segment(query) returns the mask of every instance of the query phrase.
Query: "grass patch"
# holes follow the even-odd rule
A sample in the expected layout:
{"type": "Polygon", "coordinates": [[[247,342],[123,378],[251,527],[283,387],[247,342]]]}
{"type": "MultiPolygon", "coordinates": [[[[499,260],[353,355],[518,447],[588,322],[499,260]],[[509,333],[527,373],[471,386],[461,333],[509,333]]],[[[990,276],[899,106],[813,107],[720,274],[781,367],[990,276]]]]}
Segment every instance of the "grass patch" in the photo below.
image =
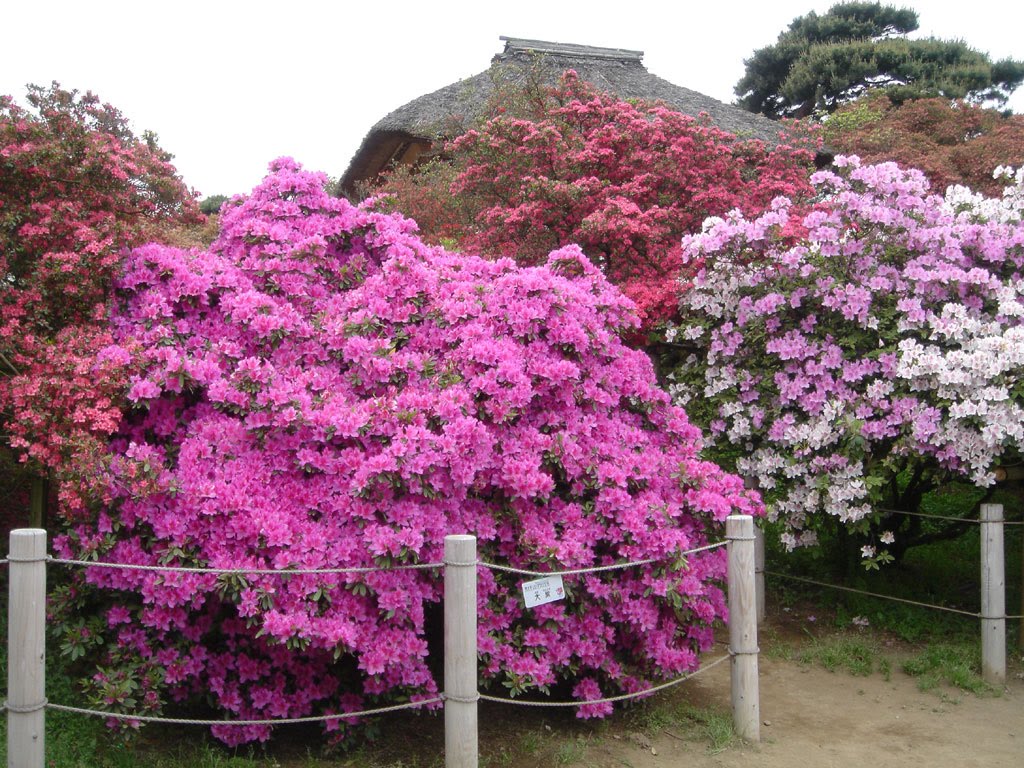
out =
{"type": "Polygon", "coordinates": [[[717,754],[731,746],[737,738],[733,730],[731,713],[712,707],[699,707],[687,701],[665,701],[645,704],[632,712],[628,721],[630,727],[652,738],[663,732],[676,739],[705,744],[708,754],[717,754]]]}
{"type": "Polygon", "coordinates": [[[564,741],[555,749],[553,757],[554,764],[561,766],[571,765],[575,763],[581,762],[586,754],[589,744],[589,740],[578,736],[577,738],[564,741]]]}
{"type": "MultiPolygon", "coordinates": [[[[980,526],[967,524],[959,536],[911,547],[900,562],[868,572],[846,557],[862,543],[852,536],[843,547],[839,545],[846,531],[830,531],[824,546],[785,552],[778,542],[777,527],[768,526],[769,570],[863,591],[974,613],[980,610],[980,526]]],[[[971,617],[888,601],[873,596],[852,594],[769,576],[773,602],[787,607],[812,603],[835,612],[839,627],[846,626],[854,616],[866,617],[874,628],[883,630],[908,643],[947,642],[951,637],[977,640],[977,621],[971,617]]],[[[924,496],[920,512],[930,515],[969,519],[978,519],[978,504],[983,500],[1003,504],[1006,518],[1020,520],[1024,494],[1020,488],[998,487],[989,500],[985,491],[963,483],[951,483],[924,496]]],[[[1021,604],[1021,579],[1024,526],[1008,526],[1003,530],[1008,613],[1021,604]]],[[[945,521],[894,515],[889,526],[894,528],[910,519],[918,522],[920,536],[937,536],[958,526],[945,521]]],[[[1017,627],[1011,622],[1011,643],[1016,637],[1017,627]]]]}
{"type": "Polygon", "coordinates": [[[941,643],[930,645],[913,658],[903,663],[902,669],[908,674],[916,678],[918,688],[923,691],[933,690],[943,683],[977,695],[998,694],[998,690],[984,681],[981,676],[981,658],[980,651],[977,647],[960,644],[941,643]]]}
{"type": "Polygon", "coordinates": [[[679,715],[682,721],[688,724],[698,734],[700,739],[707,743],[708,752],[712,754],[718,754],[732,745],[736,738],[732,722],[731,714],[713,709],[701,708],[686,703],[679,705],[679,715]]]}
{"type": "Polygon", "coordinates": [[[871,638],[839,635],[822,638],[814,638],[809,646],[797,652],[796,657],[799,662],[806,664],[816,663],[831,671],[843,670],[855,676],[868,676],[877,670],[886,675],[891,672],[891,664],[881,656],[877,643],[871,638]]]}

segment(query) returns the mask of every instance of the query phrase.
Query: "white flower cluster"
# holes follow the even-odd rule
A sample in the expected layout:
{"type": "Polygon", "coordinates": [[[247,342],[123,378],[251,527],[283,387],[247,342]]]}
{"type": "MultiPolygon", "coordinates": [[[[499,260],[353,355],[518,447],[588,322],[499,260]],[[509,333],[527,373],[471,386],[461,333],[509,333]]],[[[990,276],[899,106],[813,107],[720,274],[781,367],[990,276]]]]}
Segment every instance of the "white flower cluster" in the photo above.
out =
{"type": "MultiPolygon", "coordinates": [[[[684,252],[705,266],[681,301],[682,327],[672,330],[671,339],[699,340],[707,351],[699,360],[691,356],[669,388],[675,401],[697,406],[720,445],[744,454],[735,460],[740,473],[755,479],[770,499],[769,516],[785,523],[784,543],[791,548],[812,540],[816,517],[824,513],[851,524],[871,514],[870,502],[889,494],[902,468],[919,461],[982,485],[993,482],[992,468],[1010,451],[1024,451],[1024,169],[1000,168],[996,175],[1012,182],[1001,197],[990,199],[964,188],[951,187],[943,199],[929,193],[923,175],[889,164],[862,167],[855,158],[837,159],[838,172],[821,172],[814,177],[825,193],[823,204],[802,218],[807,236],[767,238],[765,229],[785,222],[774,209],[768,218],[746,221],[733,212],[707,222],[702,233],[684,238],[684,252]]],[[[892,530],[870,546],[891,544],[892,530]]]]}
{"type": "MultiPolygon", "coordinates": [[[[904,339],[899,345],[899,357],[896,376],[908,382],[909,390],[933,393],[938,400],[950,403],[937,433],[931,440],[951,448],[976,483],[989,486],[994,480],[990,468],[1008,445],[1024,446],[1024,409],[1014,396],[1024,382],[1024,327],[1017,325],[1006,327],[997,322],[985,322],[971,316],[964,307],[946,304],[940,319],[931,324],[940,343],[923,343],[914,339],[904,339]]],[[[1000,297],[1000,304],[1018,301],[1006,289],[1000,297]]]]}
{"type": "Polygon", "coordinates": [[[1008,166],[999,166],[993,173],[994,178],[1007,180],[1007,184],[1000,198],[988,198],[964,186],[958,185],[950,186],[945,193],[945,203],[949,213],[967,218],[981,217],[986,220],[1007,223],[1016,223],[1024,221],[1024,165],[1016,169],[1008,166]]]}
{"type": "MultiPolygon", "coordinates": [[[[789,454],[773,448],[761,447],[737,461],[738,470],[745,476],[756,478],[760,489],[769,492],[782,484],[788,489],[787,494],[768,507],[769,520],[785,519],[791,531],[799,532],[804,526],[809,515],[822,510],[846,522],[858,521],[871,513],[863,466],[860,462],[850,462],[823,472],[805,461],[795,461],[789,454]]],[[[793,544],[806,542],[802,532],[800,539],[793,537],[793,544]]]]}
{"type": "Polygon", "coordinates": [[[797,453],[804,452],[817,452],[828,446],[835,445],[844,433],[846,428],[839,422],[844,413],[845,407],[843,403],[834,399],[826,403],[820,415],[816,417],[812,416],[804,422],[792,425],[786,428],[782,438],[779,443],[796,449],[797,453]]]}
{"type": "MultiPolygon", "coordinates": [[[[738,380],[735,374],[735,369],[731,366],[713,366],[708,369],[706,376],[707,384],[704,389],[704,396],[707,398],[712,398],[722,392],[736,386],[738,380]]],[[[724,419],[738,411],[733,411],[729,413],[721,412],[724,419]]],[[[728,408],[734,404],[739,405],[738,403],[726,403],[722,408],[728,408]]]]}

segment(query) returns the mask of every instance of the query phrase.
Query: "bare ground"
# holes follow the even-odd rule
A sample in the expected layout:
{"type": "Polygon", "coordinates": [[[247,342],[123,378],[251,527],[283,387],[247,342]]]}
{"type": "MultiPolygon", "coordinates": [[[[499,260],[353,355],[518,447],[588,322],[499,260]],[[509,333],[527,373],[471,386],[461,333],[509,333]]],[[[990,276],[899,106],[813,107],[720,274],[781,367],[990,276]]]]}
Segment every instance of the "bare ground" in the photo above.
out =
{"type": "MultiPolygon", "coordinates": [[[[900,661],[916,650],[870,632],[879,656],[892,662],[890,676],[877,671],[865,677],[796,660],[809,641],[806,624],[780,614],[770,619],[761,638],[760,675],[761,743],[747,744],[734,738],[726,745],[713,745],[702,728],[686,719],[715,713],[727,739],[730,716],[730,675],[728,661],[605,721],[578,721],[569,710],[527,708],[481,702],[479,741],[482,768],[779,768],[905,768],[919,765],[940,768],[1024,768],[1024,660],[1016,649],[1010,649],[1010,668],[1004,688],[980,695],[948,687],[921,692],[917,679],[902,671],[900,661]]],[[[336,766],[348,768],[437,768],[443,764],[444,716],[417,716],[401,713],[381,719],[381,739],[376,746],[320,762],[294,758],[269,763],[280,766],[336,766]]],[[[705,664],[723,655],[722,648],[708,655],[705,664]]]]}
{"type": "MultiPolygon", "coordinates": [[[[879,768],[914,765],[959,768],[1021,768],[1024,764],[1024,680],[1012,677],[1000,695],[978,695],[951,690],[920,692],[914,679],[896,670],[888,681],[879,673],[862,678],[782,659],[761,658],[761,744],[736,744],[717,754],[709,754],[707,746],[670,735],[671,728],[643,737],[638,734],[614,735],[590,743],[585,754],[573,766],[645,768],[684,766],[688,768],[749,768],[752,764],[762,768],[850,768],[864,766],[879,768]]],[[[729,671],[726,663],[683,685],[690,686],[687,698],[699,705],[729,709],[729,671]]]]}

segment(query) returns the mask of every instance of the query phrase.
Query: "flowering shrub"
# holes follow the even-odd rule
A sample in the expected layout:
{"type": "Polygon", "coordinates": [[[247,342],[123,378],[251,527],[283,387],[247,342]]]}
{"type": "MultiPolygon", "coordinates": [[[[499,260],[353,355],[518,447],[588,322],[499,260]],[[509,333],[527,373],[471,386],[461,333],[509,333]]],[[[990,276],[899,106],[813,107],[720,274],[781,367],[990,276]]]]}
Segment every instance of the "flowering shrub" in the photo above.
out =
{"type": "Polygon", "coordinates": [[[925,173],[935,190],[944,190],[952,184],[964,185],[984,194],[998,196],[1002,190],[1002,179],[993,177],[991,171],[995,166],[1024,164],[1024,115],[1013,115],[961,101],[939,98],[916,99],[897,104],[883,91],[869,91],[865,95],[835,111],[822,125],[822,134],[826,144],[838,153],[859,156],[864,164],[894,161],[906,168],[916,168],[925,173]]]}
{"type": "MultiPolygon", "coordinates": [[[[557,87],[537,94],[527,115],[500,112],[480,127],[465,132],[445,148],[455,173],[446,173],[434,163],[422,177],[399,172],[372,193],[394,196],[396,208],[418,221],[428,239],[457,238],[462,249],[511,258],[526,265],[543,264],[551,250],[574,243],[641,308],[647,328],[675,314],[680,263],[679,237],[696,230],[705,217],[740,208],[749,215],[759,213],[778,195],[800,196],[811,192],[807,179],[814,152],[796,145],[796,136],[774,148],[756,140],[742,140],[700,120],[658,105],[622,101],[582,81],[570,69],[557,87]]],[[[524,99],[505,93],[502,103],[524,99]]]]}
{"type": "MultiPolygon", "coordinates": [[[[478,603],[481,674],[517,694],[570,681],[576,698],[639,689],[645,681],[694,669],[726,607],[717,584],[724,572],[722,550],[686,557],[679,552],[706,542],[730,512],[760,510],[739,479],[698,458],[700,433],[657,385],[647,356],[624,346],[617,334],[636,323],[633,307],[574,247],[560,249],[538,268],[457,255],[421,244],[410,220],[354,207],[323,192],[325,178],[282,159],[252,196],[223,210],[221,236],[206,253],[150,245],[133,251],[118,284],[120,305],[112,321],[116,343],[100,352],[99,363],[129,366],[128,412],[113,443],[109,489],[111,508],[58,543],[61,552],[130,563],[242,568],[386,567],[440,561],[446,533],[476,534],[483,559],[550,571],[655,557],[660,561],[614,574],[567,578],[568,600],[524,611],[517,578],[481,568],[478,603]]],[[[158,710],[165,700],[203,698],[230,717],[253,718],[344,712],[405,697],[422,700],[438,690],[426,661],[425,611],[441,598],[439,575],[432,570],[396,570],[338,575],[221,577],[91,569],[87,581],[115,595],[98,625],[66,627],[65,649],[89,649],[103,636],[108,656],[90,685],[98,702],[158,710]]],[[[269,727],[220,727],[213,731],[229,744],[268,737],[269,727]]],[[[61,597],[68,605],[94,598],[78,587],[61,597]]],[[[606,714],[610,706],[581,709],[582,716],[606,714]]]]}
{"type": "MultiPolygon", "coordinates": [[[[869,516],[875,503],[914,510],[925,492],[951,478],[964,477],[981,486],[993,483],[993,463],[1020,450],[1024,436],[1024,274],[1024,201],[1021,172],[1001,200],[988,199],[956,187],[944,198],[930,194],[924,175],[889,164],[862,167],[856,157],[839,157],[836,170],[817,173],[812,179],[824,198],[820,207],[802,220],[808,234],[797,241],[778,235],[789,222],[789,200],[775,200],[771,211],[751,221],[736,213],[706,222],[702,233],[684,239],[685,258],[705,264],[681,307],[688,321],[668,333],[678,343],[703,345],[704,355],[693,354],[672,374],[675,399],[708,425],[722,455],[731,454],[740,473],[755,477],[770,499],[769,516],[785,521],[787,546],[814,542],[821,514],[852,525],[869,516]]],[[[862,553],[874,564],[888,556],[880,547],[893,541],[893,532],[877,529],[862,553]]]]}
{"type": "MultiPolygon", "coordinates": [[[[36,474],[46,474],[95,453],[120,419],[113,400],[117,370],[106,370],[100,375],[91,369],[96,351],[111,342],[105,328],[105,301],[124,248],[167,234],[169,226],[199,221],[193,194],[187,190],[152,134],[134,137],[124,116],[92,95],[63,90],[55,82],[50,88],[28,87],[31,112],[16,105],[10,97],[0,96],[0,274],[4,287],[0,294],[0,420],[11,445],[36,474]]],[[[65,487],[65,502],[77,503],[76,488],[65,487]]]]}

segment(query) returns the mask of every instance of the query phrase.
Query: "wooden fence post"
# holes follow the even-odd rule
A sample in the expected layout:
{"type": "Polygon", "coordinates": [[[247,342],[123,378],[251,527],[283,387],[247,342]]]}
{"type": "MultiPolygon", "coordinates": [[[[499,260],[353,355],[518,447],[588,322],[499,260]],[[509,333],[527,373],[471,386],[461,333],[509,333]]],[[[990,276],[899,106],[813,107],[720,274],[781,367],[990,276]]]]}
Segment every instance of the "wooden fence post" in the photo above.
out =
{"type": "Polygon", "coordinates": [[[726,537],[728,541],[728,592],[731,669],[731,695],[734,729],[741,738],[751,742],[759,742],[760,711],[759,707],[756,596],[754,573],[754,523],[751,515],[731,515],[726,522],[726,537]]]}
{"type": "MultiPolygon", "coordinates": [[[[755,524],[754,529],[755,540],[754,547],[754,572],[756,596],[756,619],[759,625],[765,622],[766,614],[765,589],[764,569],[765,565],[765,547],[763,530],[755,524]]],[[[759,483],[757,477],[746,475],[743,478],[745,488],[759,491],[759,483]]]]}
{"type": "Polygon", "coordinates": [[[44,768],[45,704],[45,623],[47,543],[45,530],[36,529],[17,529],[10,532],[9,567],[8,688],[7,712],[8,716],[7,768],[44,768]]]}
{"type": "Polygon", "coordinates": [[[478,768],[477,613],[477,568],[476,537],[467,535],[450,535],[445,537],[444,548],[444,660],[445,768],[478,768]]]}
{"type": "Polygon", "coordinates": [[[1006,636],[1005,583],[1003,524],[1003,507],[999,504],[983,504],[980,509],[981,529],[981,589],[982,677],[990,684],[1001,685],[1005,683],[1006,673],[1006,636]]]}
{"type": "Polygon", "coordinates": [[[754,567],[756,602],[756,618],[758,625],[763,624],[766,618],[765,582],[764,570],[765,566],[765,552],[764,531],[755,523],[754,528],[754,567]]]}

